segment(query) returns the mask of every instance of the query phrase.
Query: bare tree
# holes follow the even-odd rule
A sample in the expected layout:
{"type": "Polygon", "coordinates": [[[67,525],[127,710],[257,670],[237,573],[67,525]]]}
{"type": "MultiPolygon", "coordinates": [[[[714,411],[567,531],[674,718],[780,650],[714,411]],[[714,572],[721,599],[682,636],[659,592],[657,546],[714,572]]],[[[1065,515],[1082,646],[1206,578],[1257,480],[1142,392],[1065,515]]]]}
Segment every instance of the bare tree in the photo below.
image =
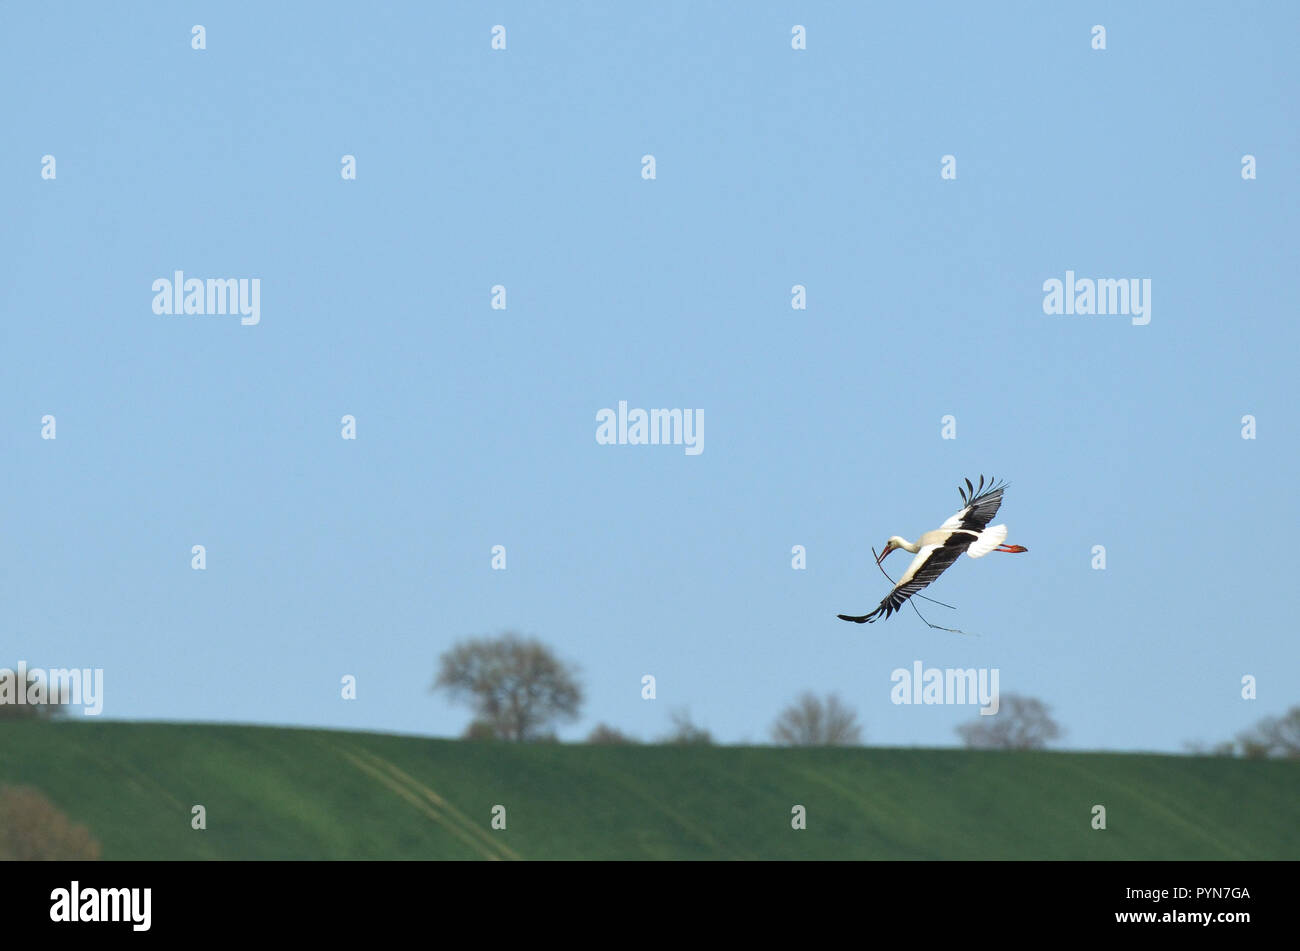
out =
{"type": "Polygon", "coordinates": [[[782,711],[771,730],[772,740],[780,745],[801,746],[848,746],[860,744],[861,733],[856,714],[834,694],[828,695],[824,701],[810,691],[805,691],[795,702],[782,711]]]}
{"type": "Polygon", "coordinates": [[[708,730],[695,724],[691,719],[688,710],[683,708],[670,713],[672,728],[669,733],[660,739],[661,743],[677,745],[713,745],[713,737],[708,730]]]}
{"type": "Polygon", "coordinates": [[[35,860],[98,860],[101,853],[101,845],[85,826],[76,824],[41,792],[32,787],[0,785],[0,860],[30,861],[35,860]]]}
{"type": "Polygon", "coordinates": [[[998,712],[988,716],[982,715],[972,722],[958,726],[956,731],[967,747],[977,749],[1040,749],[1061,736],[1062,730],[1049,714],[1049,708],[1039,699],[1012,694],[1001,694],[998,712]]]}
{"type": "Polygon", "coordinates": [[[1280,758],[1295,759],[1300,758],[1300,705],[1291,708],[1280,717],[1270,716],[1262,719],[1249,729],[1239,734],[1235,740],[1225,740],[1210,746],[1200,742],[1184,743],[1185,748],[1193,755],[1238,756],[1246,758],[1280,758]]]}
{"type": "Polygon", "coordinates": [[[460,642],[442,655],[434,690],[445,689],[454,700],[469,702],[476,716],[468,731],[475,738],[491,735],[503,740],[518,741],[542,740],[549,736],[546,727],[557,720],[571,720],[577,717],[583,698],[574,668],[562,662],[546,645],[535,639],[522,639],[513,633],[494,638],[478,638],[460,642]]]}
{"type": "Polygon", "coordinates": [[[1252,728],[1240,736],[1237,741],[1243,756],[1250,758],[1300,758],[1300,705],[1293,707],[1280,717],[1267,717],[1261,720],[1252,728]]]}

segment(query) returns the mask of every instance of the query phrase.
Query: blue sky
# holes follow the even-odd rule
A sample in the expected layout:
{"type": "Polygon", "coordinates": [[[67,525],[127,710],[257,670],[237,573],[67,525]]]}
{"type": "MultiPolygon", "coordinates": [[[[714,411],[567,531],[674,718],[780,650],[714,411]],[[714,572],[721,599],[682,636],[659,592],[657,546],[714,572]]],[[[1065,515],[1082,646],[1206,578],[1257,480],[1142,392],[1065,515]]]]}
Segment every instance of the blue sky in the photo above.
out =
{"type": "Polygon", "coordinates": [[[972,707],[892,705],[890,671],[913,665],[999,668],[1001,689],[1043,698],[1066,729],[1065,747],[1180,751],[1185,740],[1219,740],[1300,701],[1295,547],[1285,545],[1297,474],[1296,352],[1298,9],[1292,5],[1005,4],[999,10],[668,3],[646,8],[522,3],[331,10],[263,4],[6,7],[0,42],[7,129],[0,155],[0,473],[0,665],[103,667],[109,718],[237,721],[459,735],[469,713],[428,692],[439,653],[459,638],[513,630],[539,637],[582,668],[585,716],[559,733],[577,740],[599,720],[650,739],[680,706],[724,742],[763,742],[778,711],[804,689],[838,693],[858,711],[871,744],[951,745],[972,707]],[[999,517],[1029,554],[960,561],[926,593],[960,608],[921,610],[978,638],[929,630],[910,612],[868,627],[834,618],[871,610],[888,589],[869,552],[894,533],[914,538],[960,508],[956,485],[983,472],[1012,481],[999,517]],[[151,282],[180,269],[188,276],[260,278],[261,321],[153,314],[151,282]],[[1043,314],[1043,282],[1070,269],[1082,277],[1151,279],[1152,320],[1043,314]],[[703,410],[706,447],[597,445],[596,412],[619,404],[703,410]],[[339,699],[342,675],[358,677],[358,700],[339,699]],[[193,544],[207,546],[207,570],[190,569],[193,544]],[[807,26],[807,50],[791,50],[792,25],[807,26]],[[792,285],[807,286],[807,310],[791,309],[792,285]],[[507,49],[490,50],[492,25],[506,26],[507,49]],[[1240,698],[1245,674],[1258,677],[1258,700],[1240,698]],[[1242,180],[1242,155],[1256,155],[1258,179],[1242,180]],[[1107,50],[1091,49],[1092,25],[1107,27],[1107,50]],[[657,677],[657,700],[641,699],[642,675],[657,677]],[[807,570],[791,569],[791,546],[806,546],[807,570]],[[356,156],[357,180],[341,179],[342,155],[356,156]],[[339,437],[344,414],[356,416],[357,440],[339,437]],[[507,287],[507,309],[489,307],[494,284],[507,287]],[[490,569],[496,544],[507,546],[507,570],[490,569]],[[41,439],[43,415],[57,417],[57,439],[41,439]],[[207,49],[191,49],[193,24],[205,25],[207,49]],[[1243,415],[1256,416],[1258,438],[1241,438],[1243,415]],[[957,180],[939,177],[946,154],[956,156],[957,180]],[[1106,570],[1091,568],[1093,545],[1106,546],[1106,570]],[[943,416],[956,417],[957,439],[941,439],[943,416]]]}

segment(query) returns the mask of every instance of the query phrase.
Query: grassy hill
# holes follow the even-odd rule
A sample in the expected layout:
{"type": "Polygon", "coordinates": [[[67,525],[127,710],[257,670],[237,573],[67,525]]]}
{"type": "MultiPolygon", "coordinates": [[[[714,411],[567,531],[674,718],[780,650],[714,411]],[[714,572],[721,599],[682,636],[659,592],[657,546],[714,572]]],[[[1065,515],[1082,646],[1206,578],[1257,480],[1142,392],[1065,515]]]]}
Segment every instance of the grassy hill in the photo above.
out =
{"type": "Polygon", "coordinates": [[[316,730],[180,724],[6,722],[0,725],[0,783],[34,785],[101,840],[104,859],[430,859],[730,859],[1040,859],[1300,859],[1300,763],[1152,755],[944,750],[625,746],[509,745],[316,730]],[[490,830],[491,809],[497,803],[507,807],[507,830],[490,830]],[[192,805],[206,806],[208,829],[190,830],[192,805]],[[790,829],[792,805],[807,807],[807,830],[790,829]],[[1107,830],[1090,829],[1091,807],[1107,807],[1107,830]]]}

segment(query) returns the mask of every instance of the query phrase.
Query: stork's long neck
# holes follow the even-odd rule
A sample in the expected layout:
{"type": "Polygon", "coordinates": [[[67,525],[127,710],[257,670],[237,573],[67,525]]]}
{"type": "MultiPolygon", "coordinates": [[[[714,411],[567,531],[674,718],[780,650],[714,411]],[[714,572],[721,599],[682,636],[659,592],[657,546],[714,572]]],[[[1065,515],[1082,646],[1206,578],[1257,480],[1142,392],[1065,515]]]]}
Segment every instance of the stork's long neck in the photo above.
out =
{"type": "Polygon", "coordinates": [[[919,542],[911,542],[899,536],[895,536],[895,540],[898,542],[898,546],[910,553],[918,553],[921,547],[919,542]]]}

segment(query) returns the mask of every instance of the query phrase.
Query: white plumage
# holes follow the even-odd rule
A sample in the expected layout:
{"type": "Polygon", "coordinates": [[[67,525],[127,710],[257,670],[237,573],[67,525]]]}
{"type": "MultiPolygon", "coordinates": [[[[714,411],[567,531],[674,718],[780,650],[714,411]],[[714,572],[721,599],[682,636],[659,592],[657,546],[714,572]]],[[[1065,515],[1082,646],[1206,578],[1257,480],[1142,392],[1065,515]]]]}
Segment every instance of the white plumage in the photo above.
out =
{"type": "Polygon", "coordinates": [[[1000,507],[1006,484],[991,482],[985,488],[985,478],[981,476],[978,488],[966,479],[966,490],[958,487],[965,507],[948,519],[937,529],[924,533],[915,543],[898,536],[889,537],[877,562],[878,566],[890,552],[899,548],[917,554],[907,569],[875,610],[864,616],[837,615],[842,620],[864,623],[891,616],[910,597],[932,582],[964,552],[971,558],[979,558],[993,551],[1026,552],[1023,546],[1004,544],[1009,530],[1005,525],[987,526],[1000,507]]]}

